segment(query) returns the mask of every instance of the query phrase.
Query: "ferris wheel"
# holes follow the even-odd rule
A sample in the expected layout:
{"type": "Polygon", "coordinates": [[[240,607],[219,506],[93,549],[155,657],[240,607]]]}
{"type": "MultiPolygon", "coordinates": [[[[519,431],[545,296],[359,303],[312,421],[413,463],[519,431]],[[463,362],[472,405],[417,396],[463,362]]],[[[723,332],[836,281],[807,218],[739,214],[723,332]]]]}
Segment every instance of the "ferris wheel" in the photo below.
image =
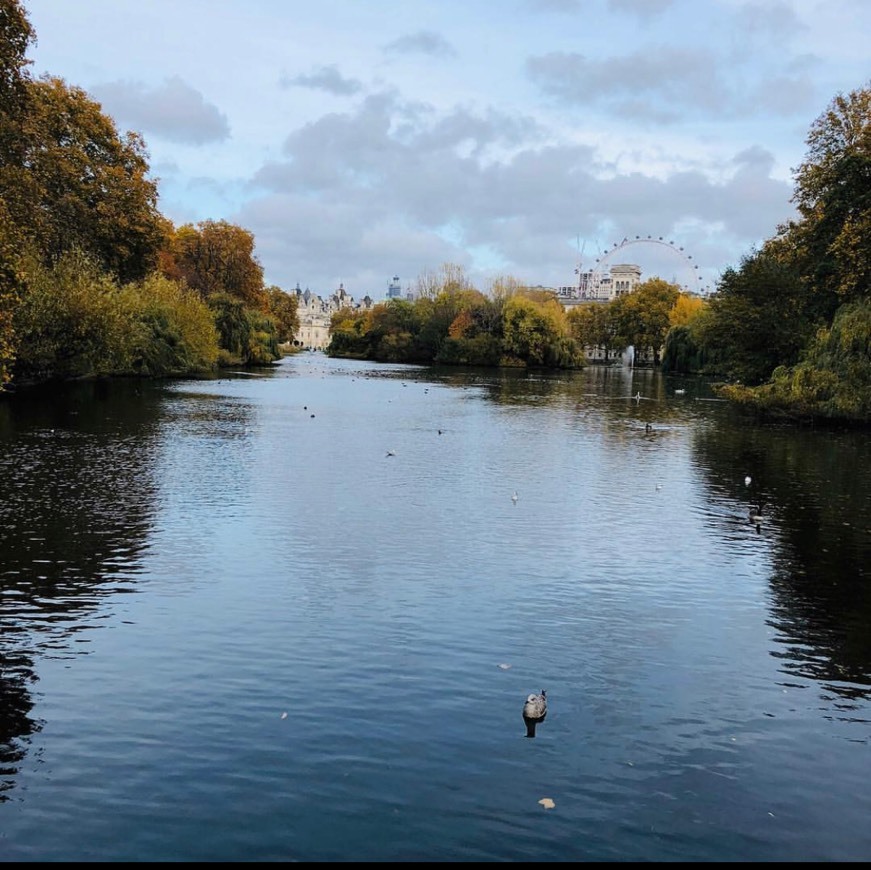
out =
{"type": "Polygon", "coordinates": [[[683,247],[660,236],[636,236],[632,239],[626,237],[620,242],[615,244],[598,257],[592,270],[593,284],[597,286],[603,277],[608,275],[611,266],[625,260],[628,249],[633,249],[633,256],[642,248],[657,255],[655,259],[656,265],[646,270],[664,272],[660,277],[679,285],[686,292],[702,292],[708,288],[703,287],[704,279],[699,273],[699,266],[693,262],[692,255],[686,253],[683,247]],[[671,277],[665,276],[671,271],[671,277]]]}

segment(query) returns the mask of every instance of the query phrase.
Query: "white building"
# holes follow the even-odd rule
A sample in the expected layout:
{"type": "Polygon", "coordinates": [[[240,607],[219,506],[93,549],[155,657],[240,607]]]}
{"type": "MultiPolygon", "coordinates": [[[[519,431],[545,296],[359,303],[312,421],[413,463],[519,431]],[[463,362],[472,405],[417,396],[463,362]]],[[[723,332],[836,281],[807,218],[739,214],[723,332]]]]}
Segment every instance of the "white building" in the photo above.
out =
{"type": "Polygon", "coordinates": [[[299,324],[299,329],[293,339],[293,346],[311,350],[324,350],[329,343],[331,318],[334,313],[344,308],[351,308],[357,310],[370,310],[374,304],[373,300],[367,295],[358,303],[346,291],[340,282],[339,288],[325,298],[312,293],[308,288],[302,292],[298,284],[294,292],[297,299],[299,324]]]}
{"type": "Polygon", "coordinates": [[[578,273],[578,285],[557,287],[557,293],[564,307],[568,307],[590,301],[609,302],[618,297],[633,292],[641,282],[641,268],[634,264],[613,264],[607,274],[591,270],[578,273]]]}

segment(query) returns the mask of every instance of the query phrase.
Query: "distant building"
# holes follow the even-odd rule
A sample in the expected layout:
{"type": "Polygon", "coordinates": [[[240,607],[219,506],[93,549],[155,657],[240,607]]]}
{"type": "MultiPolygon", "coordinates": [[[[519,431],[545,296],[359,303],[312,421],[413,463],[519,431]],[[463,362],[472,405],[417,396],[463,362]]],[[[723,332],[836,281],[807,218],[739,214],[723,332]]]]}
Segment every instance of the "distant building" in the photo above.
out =
{"type": "Polygon", "coordinates": [[[393,276],[392,280],[388,283],[387,300],[402,297],[402,291],[399,276],[393,276]]]}
{"type": "Polygon", "coordinates": [[[293,339],[293,346],[311,350],[324,350],[329,343],[331,318],[334,313],[344,308],[350,308],[356,310],[370,310],[375,304],[367,294],[359,303],[354,300],[340,283],[338,289],[325,298],[312,293],[308,288],[302,292],[298,284],[292,294],[297,297],[299,328],[293,339]]]}
{"type": "Polygon", "coordinates": [[[591,270],[578,273],[578,284],[557,288],[557,294],[565,308],[590,301],[609,302],[618,297],[633,292],[641,282],[641,268],[634,264],[613,264],[607,274],[591,270]]]}

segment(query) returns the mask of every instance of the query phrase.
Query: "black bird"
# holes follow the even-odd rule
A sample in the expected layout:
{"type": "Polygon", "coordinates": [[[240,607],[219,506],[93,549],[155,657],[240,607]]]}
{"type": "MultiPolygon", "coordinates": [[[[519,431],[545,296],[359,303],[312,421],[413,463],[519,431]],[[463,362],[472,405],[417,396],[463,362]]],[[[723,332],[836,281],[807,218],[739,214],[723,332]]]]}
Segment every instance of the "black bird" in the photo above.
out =
{"type": "Polygon", "coordinates": [[[530,738],[534,738],[537,724],[541,722],[546,718],[547,712],[547,705],[546,692],[543,688],[540,694],[529,694],[524,704],[522,713],[524,722],[527,730],[526,737],[530,738]]]}

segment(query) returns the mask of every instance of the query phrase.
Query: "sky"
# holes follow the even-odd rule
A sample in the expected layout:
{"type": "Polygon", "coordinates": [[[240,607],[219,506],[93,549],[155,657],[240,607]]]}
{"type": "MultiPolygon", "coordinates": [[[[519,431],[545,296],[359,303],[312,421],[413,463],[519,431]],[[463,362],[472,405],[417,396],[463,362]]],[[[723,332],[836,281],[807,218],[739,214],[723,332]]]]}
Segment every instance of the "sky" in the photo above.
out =
{"type": "Polygon", "coordinates": [[[112,0],[23,0],[37,40],[28,52],[35,77],[48,73],[85,90],[122,131],[134,130],[144,136],[152,176],[159,181],[159,211],[177,225],[223,219],[251,231],[267,284],[327,296],[341,286],[355,299],[383,300],[394,275],[405,290],[449,264],[462,267],[474,286],[486,292],[496,278],[511,277],[527,285],[554,287],[577,284],[577,269],[605,272],[615,263],[636,263],[645,277],[659,276],[701,294],[715,290],[719,278],[793,216],[794,172],[805,158],[807,133],[835,96],[868,86],[871,69],[871,2],[865,0],[112,0]]]}

